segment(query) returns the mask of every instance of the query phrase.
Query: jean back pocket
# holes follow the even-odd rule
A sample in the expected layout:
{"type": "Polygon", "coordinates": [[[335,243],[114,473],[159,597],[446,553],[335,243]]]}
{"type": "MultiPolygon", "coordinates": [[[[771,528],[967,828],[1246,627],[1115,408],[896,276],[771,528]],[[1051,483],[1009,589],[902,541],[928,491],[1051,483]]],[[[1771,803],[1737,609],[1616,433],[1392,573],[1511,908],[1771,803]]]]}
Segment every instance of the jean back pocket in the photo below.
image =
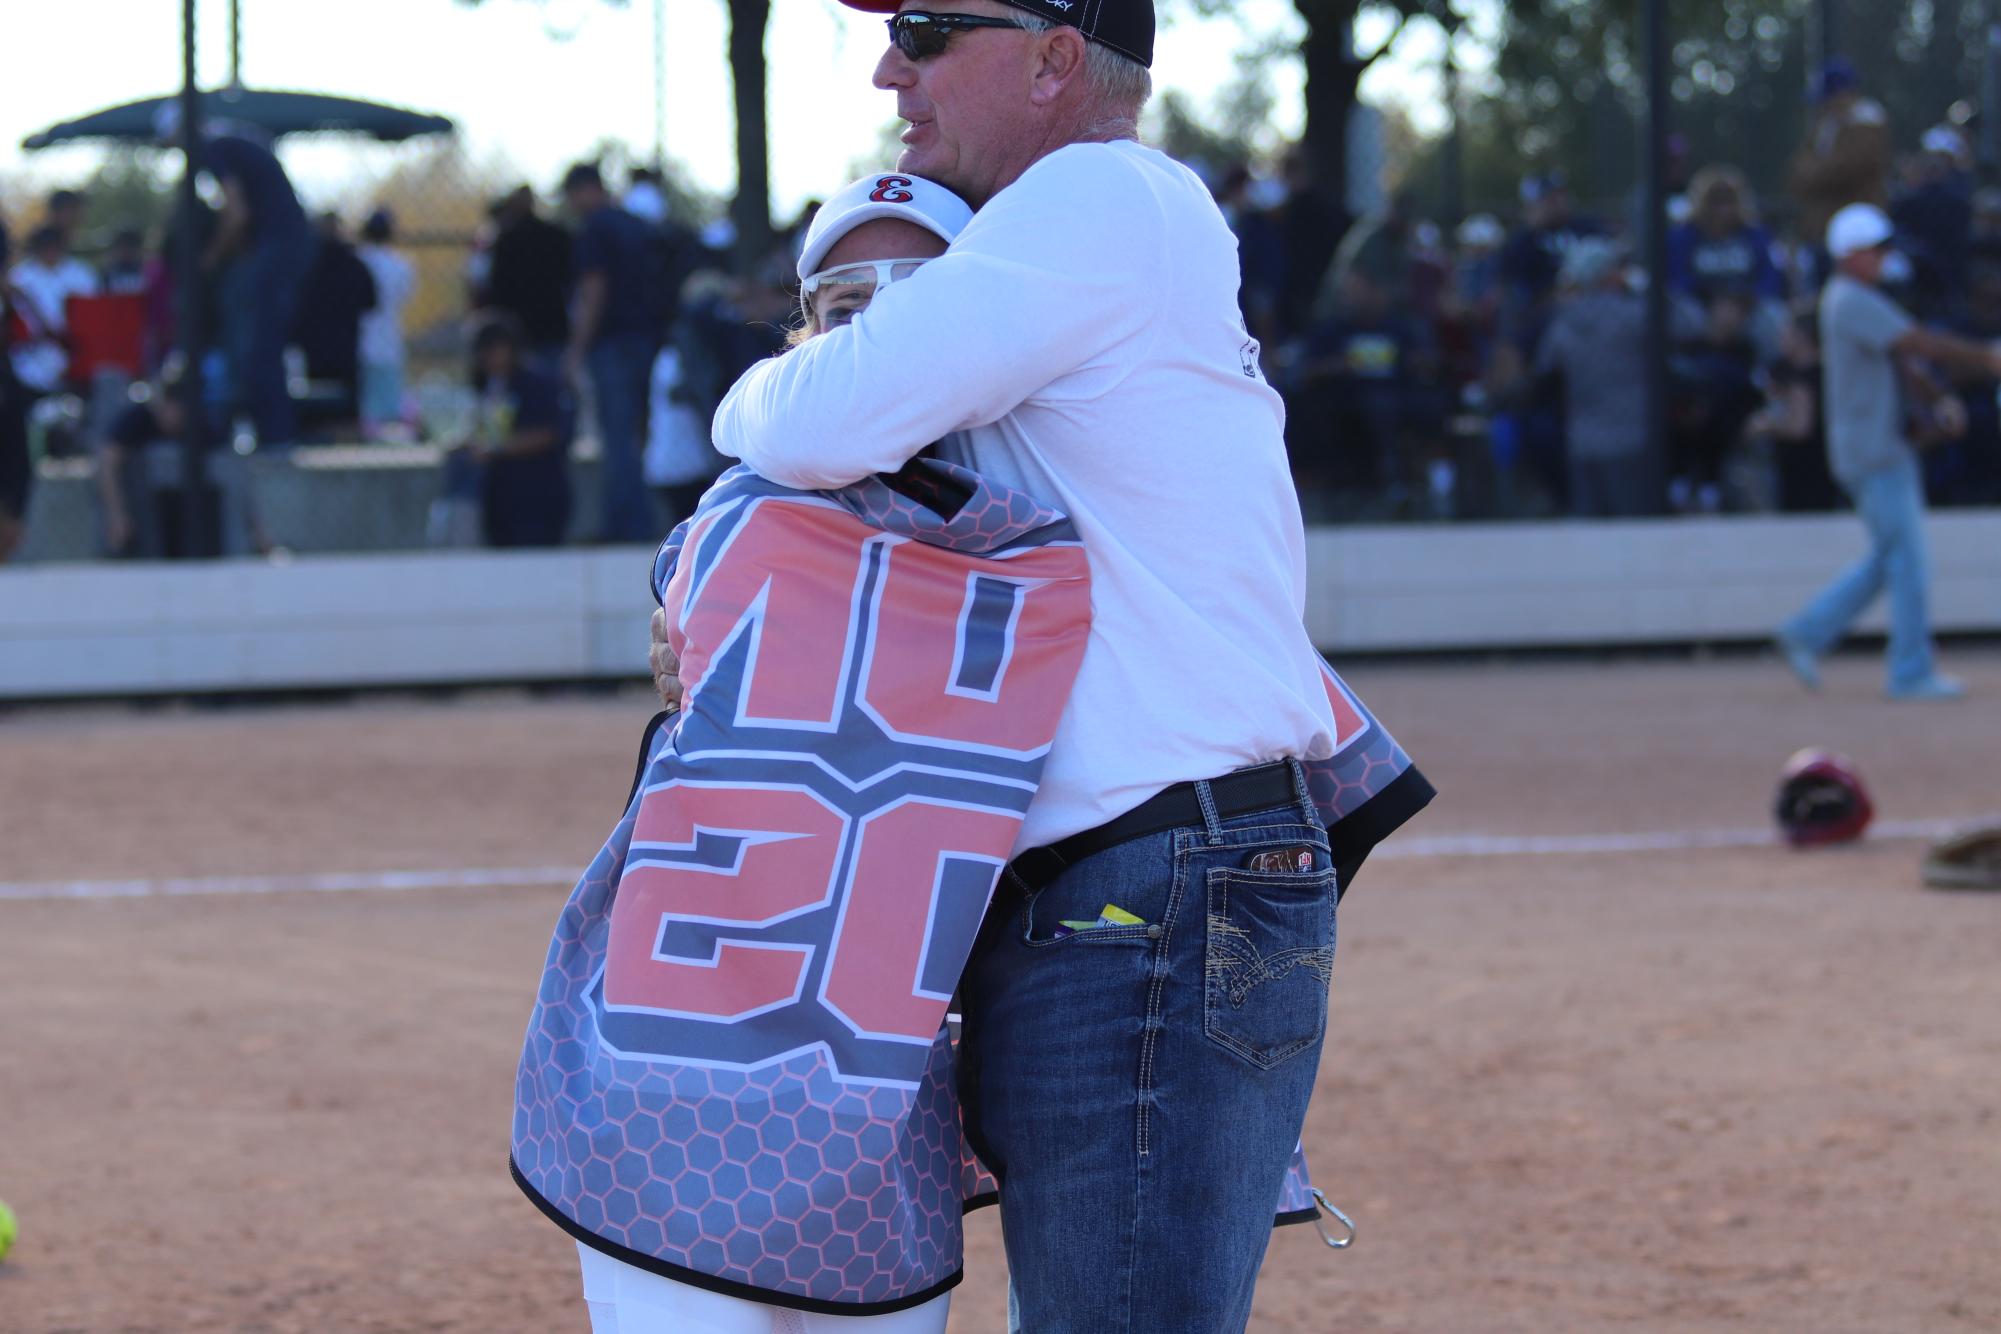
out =
{"type": "Polygon", "coordinates": [[[1267,1070],[1319,1043],[1324,1034],[1335,945],[1336,874],[1332,869],[1300,874],[1254,872],[1224,868],[1207,872],[1204,1029],[1210,1038],[1253,1066],[1267,1070]]]}

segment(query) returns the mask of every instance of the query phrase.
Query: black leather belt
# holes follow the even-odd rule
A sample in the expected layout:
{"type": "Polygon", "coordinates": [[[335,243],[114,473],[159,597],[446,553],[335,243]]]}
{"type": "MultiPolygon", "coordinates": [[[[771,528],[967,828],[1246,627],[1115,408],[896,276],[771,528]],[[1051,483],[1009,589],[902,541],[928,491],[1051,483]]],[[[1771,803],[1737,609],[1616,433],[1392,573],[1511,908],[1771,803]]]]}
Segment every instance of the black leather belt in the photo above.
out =
{"type": "MultiPolygon", "coordinates": [[[[1031,849],[1016,857],[1009,867],[1029,892],[1039,889],[1074,864],[1095,853],[1139,837],[1183,827],[1204,825],[1205,820],[1194,782],[1182,782],[1164,790],[1117,818],[1048,846],[1031,849]]],[[[1300,802],[1291,762],[1281,761],[1215,778],[1209,784],[1219,820],[1300,802]]]]}

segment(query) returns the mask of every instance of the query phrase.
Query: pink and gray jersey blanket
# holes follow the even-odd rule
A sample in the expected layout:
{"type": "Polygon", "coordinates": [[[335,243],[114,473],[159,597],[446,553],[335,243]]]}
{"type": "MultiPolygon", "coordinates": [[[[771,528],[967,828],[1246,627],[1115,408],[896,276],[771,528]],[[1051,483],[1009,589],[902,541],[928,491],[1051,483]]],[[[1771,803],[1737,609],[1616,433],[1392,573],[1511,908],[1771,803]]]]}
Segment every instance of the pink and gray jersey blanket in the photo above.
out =
{"type": "MultiPolygon", "coordinates": [[[[825,494],[784,489],[741,467],[726,474],[661,548],[653,577],[682,666],[684,708],[649,728],[626,812],[566,902],[555,929],[517,1075],[511,1163],[517,1184],[575,1238],[628,1264],[731,1295],[817,1312],[860,1315],[907,1309],[957,1284],[962,1266],[961,1213],[994,1197],[961,1134],[946,1010],[994,886],[1012,850],[1086,644],[1090,615],[1088,561],[1068,520],[1034,500],[933,459],[825,494]]],[[[1342,749],[1308,771],[1336,850],[1352,864],[1431,795],[1409,760],[1330,671],[1342,749]]],[[[1278,1208],[1282,1222],[1315,1216],[1303,1157],[1296,1157],[1278,1208]]]]}

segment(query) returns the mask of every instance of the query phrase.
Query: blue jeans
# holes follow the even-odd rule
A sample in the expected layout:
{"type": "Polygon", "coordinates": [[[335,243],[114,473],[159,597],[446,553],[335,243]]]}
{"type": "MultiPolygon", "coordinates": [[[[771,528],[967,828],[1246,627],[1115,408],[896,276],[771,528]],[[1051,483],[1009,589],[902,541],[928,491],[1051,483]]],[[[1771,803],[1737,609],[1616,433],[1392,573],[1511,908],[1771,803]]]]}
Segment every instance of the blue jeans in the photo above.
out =
{"type": "Polygon", "coordinates": [[[1336,886],[1325,833],[1309,801],[1221,821],[1203,783],[1204,824],[1139,838],[1089,856],[1031,894],[1009,872],[986,919],[963,980],[962,1099],[969,1137],[999,1179],[1013,1328],[1041,1334],[1244,1330],[1257,1273],[1272,1231],[1272,1206],[1305,1118],[1324,1034],[1334,949],[1336,886]],[[1095,920],[1108,902],[1143,920],[1055,935],[1061,919],[1095,920]],[[1252,871],[1254,854],[1279,850],[1290,867],[1304,854],[1310,870],[1252,871]]]}
{"type": "Polygon", "coordinates": [[[1818,655],[1831,649],[1886,585],[1890,596],[1890,632],[1888,648],[1888,685],[1894,691],[1931,678],[1935,669],[1928,615],[1929,566],[1924,531],[1924,498],[1922,478],[1916,458],[1907,454],[1898,466],[1871,473],[1848,487],[1871,538],[1871,551],[1839,577],[1781,630],[1786,637],[1818,655]]]}
{"type": "Polygon", "coordinates": [[[611,334],[600,338],[589,350],[588,361],[601,447],[601,539],[608,542],[655,542],[660,536],[642,470],[642,444],[653,349],[650,339],[637,334],[611,334]]]}
{"type": "MultiPolygon", "coordinates": [[[[260,449],[296,444],[297,418],[286,375],[284,352],[289,343],[301,289],[315,252],[315,243],[308,233],[268,238],[232,262],[221,280],[219,322],[222,343],[228,359],[233,405],[250,415],[260,449]]],[[[229,422],[220,423],[223,438],[228,439],[229,422]]]]}

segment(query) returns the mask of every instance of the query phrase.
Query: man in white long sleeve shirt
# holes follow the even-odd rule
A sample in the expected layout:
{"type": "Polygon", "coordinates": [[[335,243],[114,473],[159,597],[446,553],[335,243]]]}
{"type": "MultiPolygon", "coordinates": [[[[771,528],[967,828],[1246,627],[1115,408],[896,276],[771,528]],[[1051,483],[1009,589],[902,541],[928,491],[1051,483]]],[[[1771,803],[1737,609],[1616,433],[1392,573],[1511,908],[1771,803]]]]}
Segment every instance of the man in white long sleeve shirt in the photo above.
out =
{"type": "MultiPolygon", "coordinates": [[[[964,1106],[970,1134],[999,1178],[1016,1328],[1038,1331],[1242,1330],[1271,1224],[1269,1205],[1298,1136],[1320,1051],[1333,953],[1335,871],[1298,762],[1330,755],[1338,728],[1302,618],[1303,528],[1282,445],[1283,411],[1238,313],[1235,241],[1194,174],[1133,138],[1148,90],[1154,19],[1150,0],[949,0],[949,13],[903,3],[875,78],[909,124],[898,169],[946,183],[980,210],[946,255],[883,291],[857,320],[750,371],[715,417],[716,447],[791,487],[833,488],[897,466],[952,432],[963,463],[1070,513],[1092,561],[1094,622],[1086,655],[1020,843],[965,977],[964,1106]]],[[[896,0],[843,0],[859,10],[898,11],[896,0]]]]}

